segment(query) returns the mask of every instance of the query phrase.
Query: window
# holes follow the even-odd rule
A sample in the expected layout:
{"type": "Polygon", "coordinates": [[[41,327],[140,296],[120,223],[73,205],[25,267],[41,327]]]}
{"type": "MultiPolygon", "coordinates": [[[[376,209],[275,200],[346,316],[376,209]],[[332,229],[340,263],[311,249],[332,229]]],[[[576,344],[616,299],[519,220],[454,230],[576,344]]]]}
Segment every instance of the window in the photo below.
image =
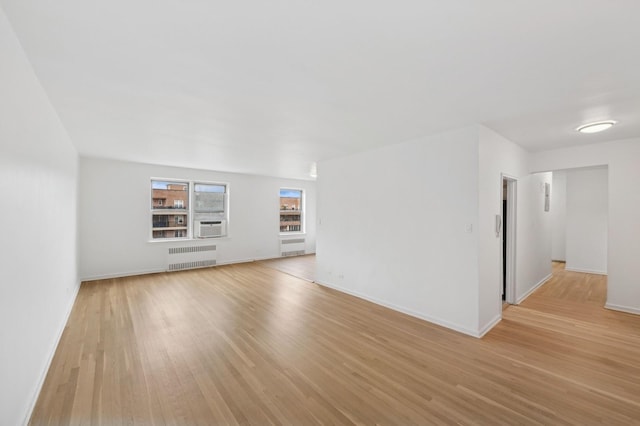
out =
{"type": "Polygon", "coordinates": [[[226,236],[227,207],[227,186],[223,184],[207,183],[200,183],[196,182],[194,185],[194,200],[193,205],[194,219],[194,237],[198,238],[226,236]],[[203,228],[200,223],[209,223],[214,222],[218,225],[215,229],[203,228]]]}
{"type": "Polygon", "coordinates": [[[220,214],[225,213],[226,207],[225,197],[226,191],[226,185],[216,184],[195,183],[194,188],[194,209],[195,213],[208,214],[220,214]]]}
{"type": "Polygon", "coordinates": [[[168,239],[206,238],[226,236],[227,212],[227,184],[186,181],[175,181],[156,179],[151,179],[152,201],[151,207],[152,225],[151,235],[153,240],[168,239]],[[212,222],[217,226],[211,226],[212,222]],[[200,226],[202,222],[205,226],[200,226]]]}
{"type": "Polygon", "coordinates": [[[302,232],[303,228],[303,207],[302,203],[303,195],[303,190],[287,189],[280,189],[280,232],[302,232]]]}
{"type": "Polygon", "coordinates": [[[189,235],[187,226],[189,211],[189,183],[183,182],[151,180],[152,198],[152,239],[175,238],[185,238],[189,235]]]}

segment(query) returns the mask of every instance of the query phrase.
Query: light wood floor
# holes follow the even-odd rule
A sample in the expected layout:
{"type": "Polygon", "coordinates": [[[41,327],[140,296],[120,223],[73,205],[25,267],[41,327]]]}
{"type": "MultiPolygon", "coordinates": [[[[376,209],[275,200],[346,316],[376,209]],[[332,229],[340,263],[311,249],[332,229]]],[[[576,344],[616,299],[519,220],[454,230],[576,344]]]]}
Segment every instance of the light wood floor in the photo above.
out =
{"type": "Polygon", "coordinates": [[[506,308],[503,320],[483,339],[472,338],[322,287],[256,262],[208,269],[98,281],[83,284],[31,419],[32,424],[64,425],[173,424],[179,425],[246,424],[400,424],[579,424],[640,424],[640,317],[602,309],[606,287],[604,277],[563,271],[561,265],[554,265],[554,277],[521,305],[506,308]]]}
{"type": "Polygon", "coordinates": [[[292,257],[279,258],[262,261],[260,263],[266,266],[308,281],[315,281],[316,268],[315,265],[315,255],[311,254],[312,255],[307,255],[292,257]]]}

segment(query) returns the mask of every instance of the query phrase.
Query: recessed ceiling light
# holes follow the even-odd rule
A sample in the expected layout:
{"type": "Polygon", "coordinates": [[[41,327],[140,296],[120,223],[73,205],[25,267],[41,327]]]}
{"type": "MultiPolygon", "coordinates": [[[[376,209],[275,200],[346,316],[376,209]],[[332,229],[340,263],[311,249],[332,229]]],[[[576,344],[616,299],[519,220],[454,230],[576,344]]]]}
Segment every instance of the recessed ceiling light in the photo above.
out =
{"type": "Polygon", "coordinates": [[[576,130],[582,133],[595,133],[603,131],[608,129],[615,125],[617,121],[610,120],[606,120],[608,121],[603,121],[590,123],[579,126],[576,130]]]}

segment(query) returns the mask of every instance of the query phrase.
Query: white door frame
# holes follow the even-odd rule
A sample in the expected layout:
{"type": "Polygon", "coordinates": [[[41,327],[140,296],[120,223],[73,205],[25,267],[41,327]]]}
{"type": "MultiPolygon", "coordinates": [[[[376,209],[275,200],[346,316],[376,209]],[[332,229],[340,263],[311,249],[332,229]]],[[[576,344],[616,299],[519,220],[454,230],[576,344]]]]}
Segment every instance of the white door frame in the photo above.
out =
{"type": "MultiPolygon", "coordinates": [[[[516,304],[516,287],[515,283],[516,269],[516,237],[517,213],[516,209],[517,203],[517,178],[503,173],[501,174],[500,187],[501,198],[500,211],[502,216],[502,201],[503,181],[507,180],[507,221],[506,225],[508,230],[506,245],[506,260],[507,258],[506,273],[505,301],[510,304],[516,304]]],[[[500,289],[499,296],[501,301],[503,278],[503,245],[501,242],[500,247],[500,289]]],[[[502,223],[501,235],[504,239],[504,217],[502,217],[502,223]]]]}

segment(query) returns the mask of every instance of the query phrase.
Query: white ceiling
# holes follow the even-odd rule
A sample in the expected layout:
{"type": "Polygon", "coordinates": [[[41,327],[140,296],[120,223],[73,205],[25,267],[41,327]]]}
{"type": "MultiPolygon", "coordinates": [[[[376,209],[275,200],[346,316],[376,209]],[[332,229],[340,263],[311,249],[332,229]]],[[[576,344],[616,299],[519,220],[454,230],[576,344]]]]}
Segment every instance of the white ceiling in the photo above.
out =
{"type": "Polygon", "coordinates": [[[531,151],[640,136],[640,0],[560,0],[344,1],[327,0],[215,1],[199,0],[85,1],[0,0],[1,4],[41,82],[81,154],[151,163],[309,179],[311,163],[476,123],[486,125],[531,151]],[[573,129],[586,120],[617,119],[620,125],[600,135],[579,135],[573,129]]]}

